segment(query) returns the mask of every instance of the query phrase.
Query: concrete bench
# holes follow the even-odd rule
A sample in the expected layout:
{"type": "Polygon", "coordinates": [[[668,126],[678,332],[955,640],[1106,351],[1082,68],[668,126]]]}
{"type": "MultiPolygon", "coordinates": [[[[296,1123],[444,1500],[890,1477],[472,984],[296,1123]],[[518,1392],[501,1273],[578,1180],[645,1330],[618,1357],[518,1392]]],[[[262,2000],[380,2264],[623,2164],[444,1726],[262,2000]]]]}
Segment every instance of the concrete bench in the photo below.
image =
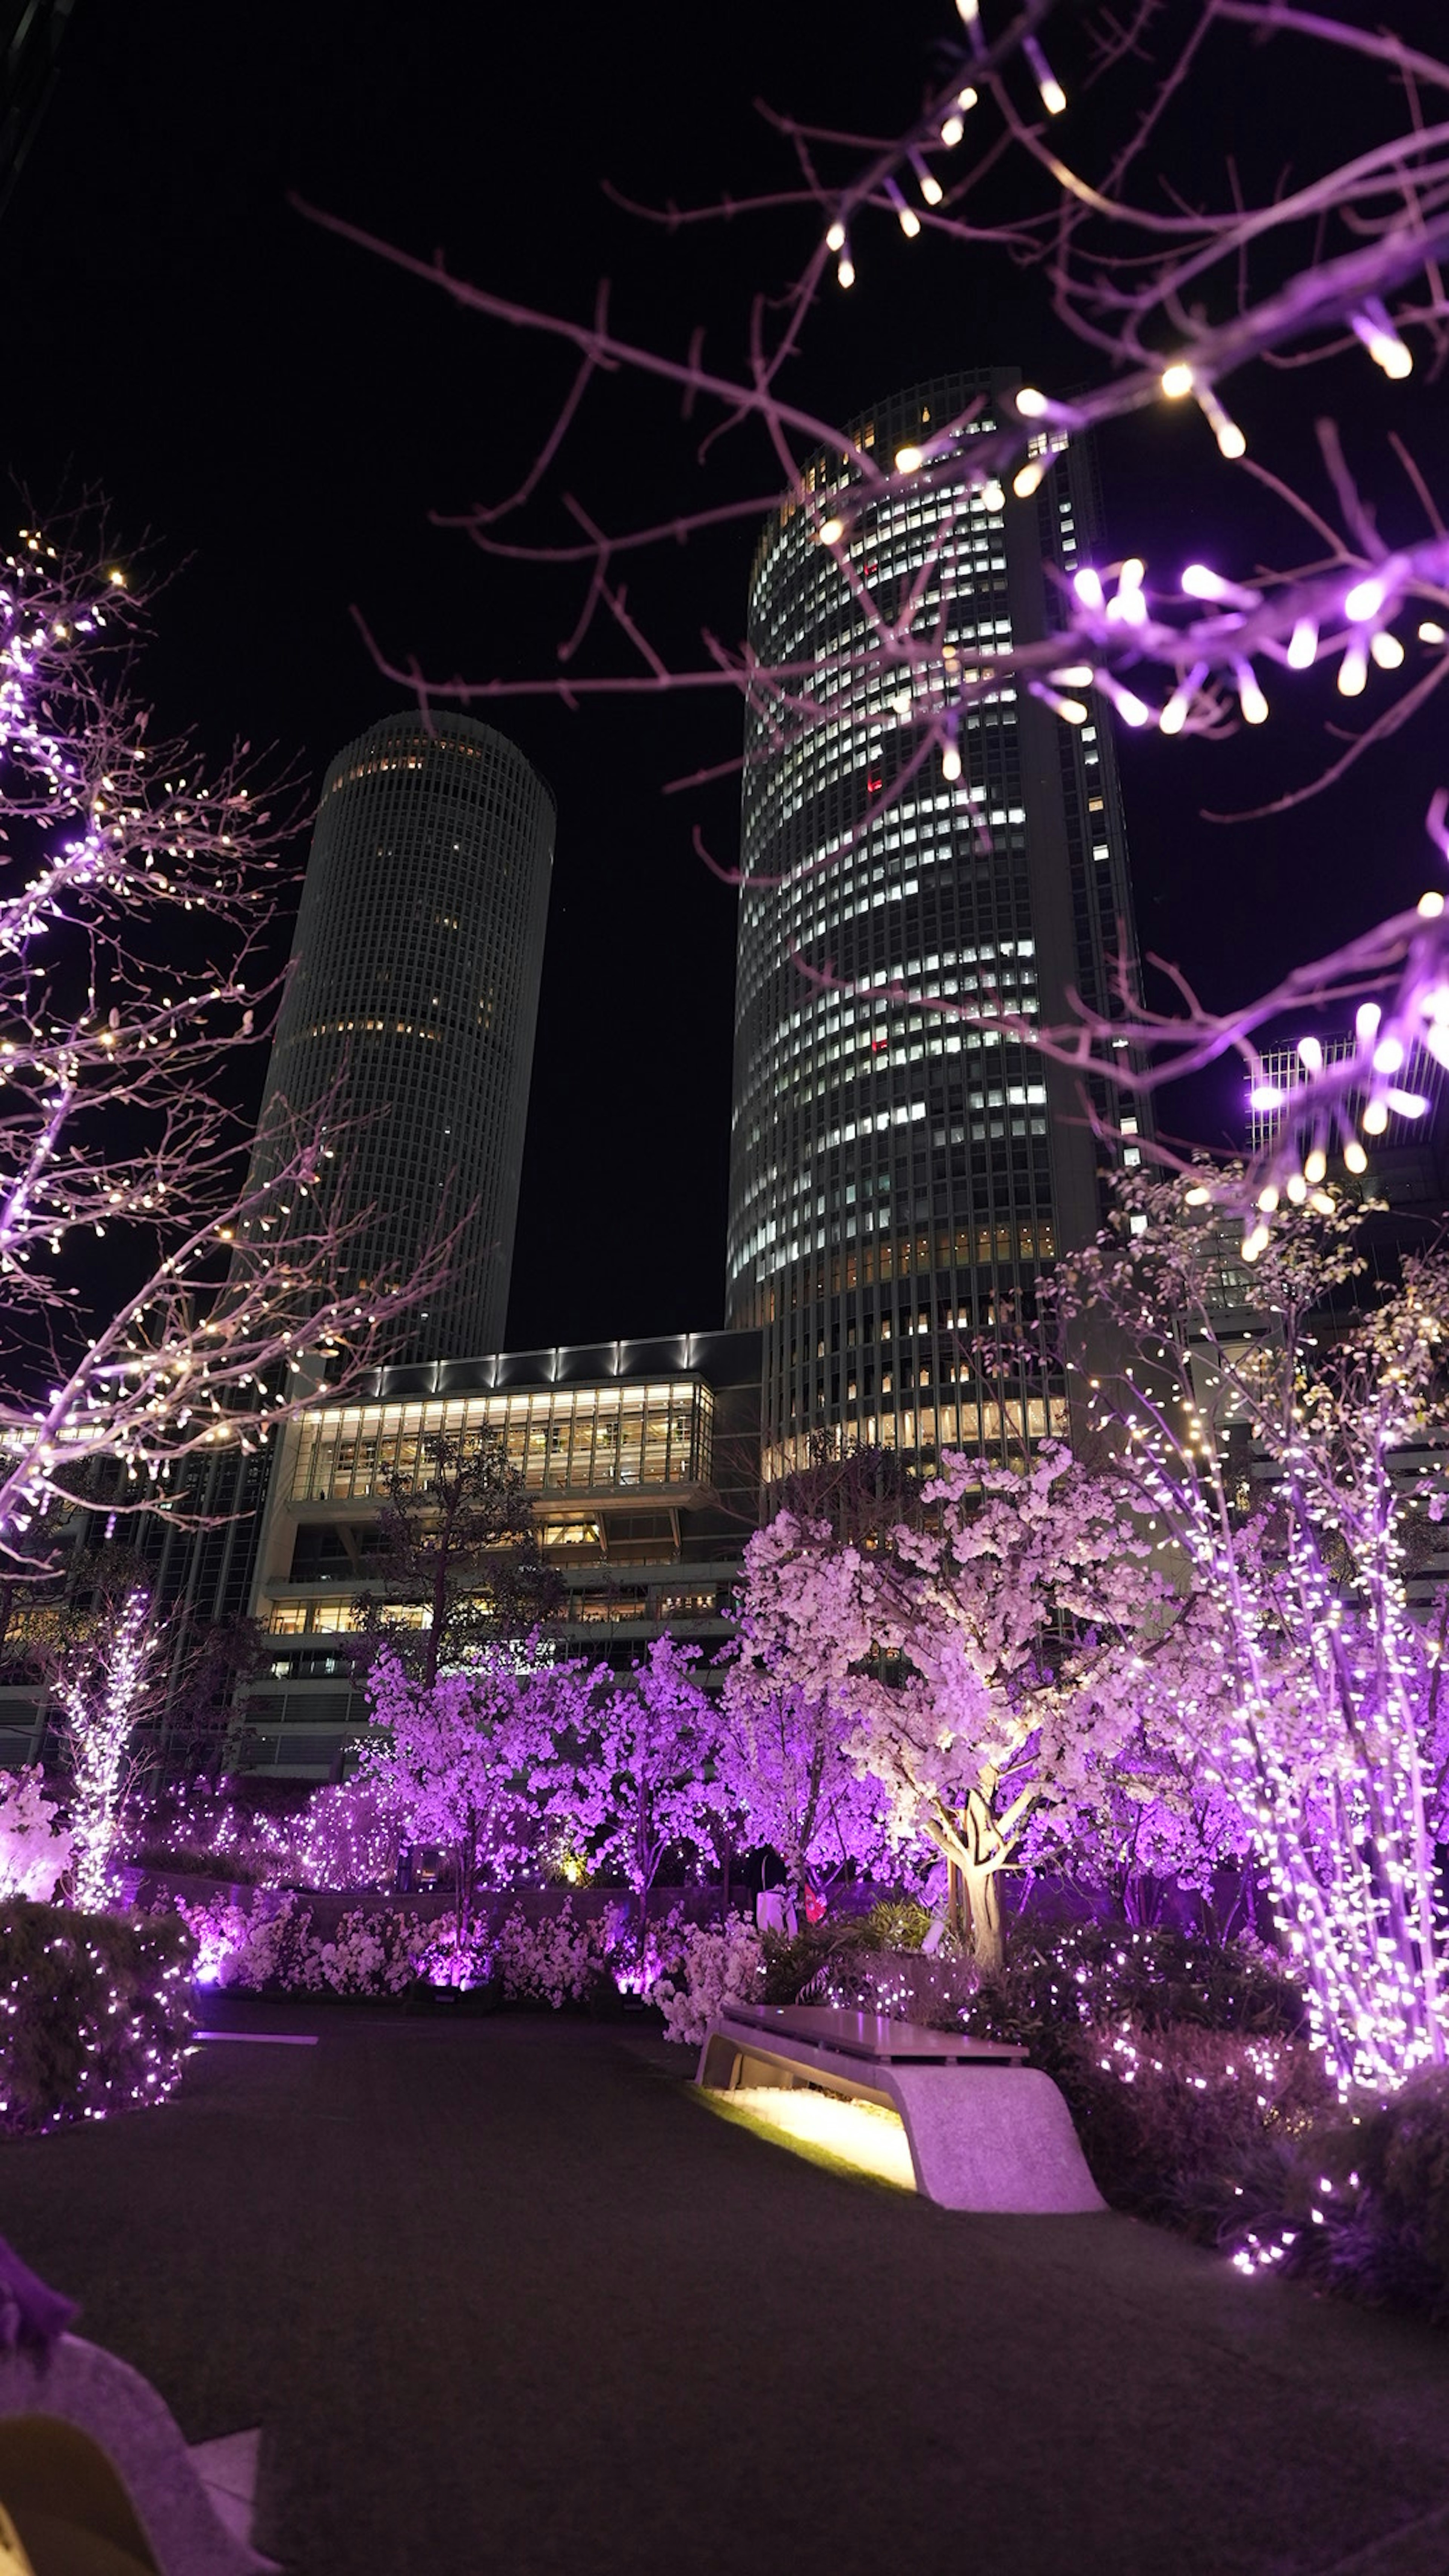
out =
{"type": "Polygon", "coordinates": [[[1027,2214],[1099,2212],[1105,2206],[1088,2172],[1064,2098],[1048,2076],[1025,2065],[1023,2049],[843,2008],[732,2003],[721,2008],[703,2042],[695,2081],[705,2090],[728,2093],[798,2088],[895,2111],[904,2128],[916,2190],[948,2209],[1027,2214]]]}

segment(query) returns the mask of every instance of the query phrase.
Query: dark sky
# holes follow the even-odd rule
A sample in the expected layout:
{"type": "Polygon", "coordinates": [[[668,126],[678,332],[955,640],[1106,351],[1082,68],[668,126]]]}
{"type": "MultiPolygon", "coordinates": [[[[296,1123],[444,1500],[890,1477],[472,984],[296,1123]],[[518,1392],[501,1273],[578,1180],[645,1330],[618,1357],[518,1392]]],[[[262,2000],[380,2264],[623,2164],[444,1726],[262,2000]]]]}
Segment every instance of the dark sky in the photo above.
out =
{"type": "MultiPolygon", "coordinates": [[[[805,213],[668,236],[612,206],[600,183],[657,204],[777,185],[789,168],[754,99],[879,132],[910,114],[955,19],[945,0],[890,11],[847,0],[827,11],[749,0],[698,13],[652,0],[512,9],[424,0],[258,0],[223,10],[188,0],[81,0],[55,96],[0,228],[8,384],[0,463],[40,512],[102,491],[120,551],[143,543],[173,576],[151,672],[163,723],[194,726],[213,752],[244,736],[296,771],[302,811],[338,745],[401,701],[371,662],[350,614],[356,604],[387,649],[444,676],[545,672],[575,607],[566,586],[494,565],[433,519],[505,492],[528,465],[570,370],[544,342],[479,320],[300,217],[291,192],[513,297],[583,317],[603,276],[625,333],[681,354],[698,322],[716,364],[738,363],[752,292],[779,288],[813,236],[805,213]]],[[[558,851],[508,1339],[515,1345],[716,1324],[721,1315],[734,903],[692,855],[692,828],[733,856],[735,785],[664,796],[663,784],[738,749],[738,707],[723,696],[570,714],[540,701],[490,711],[551,780],[559,801],[558,851]]],[[[1214,748],[1131,742],[1123,759],[1142,937],[1225,1002],[1367,923],[1430,880],[1421,818],[1442,769],[1439,721],[1365,764],[1348,787],[1279,821],[1226,828],[1200,818],[1313,774],[1331,696],[1302,686],[1260,737],[1214,748]]],[[[1049,386],[1082,381],[1085,363],[1052,323],[1040,277],[900,238],[886,223],[862,245],[860,286],[822,306],[788,388],[807,407],[842,418],[891,388],[957,364],[1017,360],[1049,386]]],[[[697,462],[698,434],[657,391],[620,379],[593,393],[532,528],[557,535],[565,488],[613,525],[773,488],[769,462],[747,432],[697,462]]],[[[1113,540],[1161,562],[1206,551],[1229,572],[1296,553],[1281,524],[1220,463],[1196,420],[1159,413],[1108,440],[1101,457],[1113,540]]],[[[1255,455],[1311,475],[1314,412],[1335,411],[1389,527],[1410,531],[1384,432],[1402,425],[1432,480],[1444,451],[1441,397],[1422,381],[1391,390],[1357,357],[1316,375],[1255,376],[1240,392],[1255,455]]],[[[751,530],[639,565],[632,590],[656,641],[683,659],[705,629],[738,641],[751,530]]],[[[1252,185],[1284,160],[1282,56],[1222,90],[1162,147],[1175,184],[1194,183],[1231,148],[1252,185]]],[[[1294,99],[1295,129],[1352,148],[1366,113],[1352,88],[1294,99]]],[[[1211,1140],[1231,1134],[1240,1086],[1226,1074],[1179,1113],[1211,1140]]],[[[1386,10],[1422,38],[1423,9],[1386,10]]]]}

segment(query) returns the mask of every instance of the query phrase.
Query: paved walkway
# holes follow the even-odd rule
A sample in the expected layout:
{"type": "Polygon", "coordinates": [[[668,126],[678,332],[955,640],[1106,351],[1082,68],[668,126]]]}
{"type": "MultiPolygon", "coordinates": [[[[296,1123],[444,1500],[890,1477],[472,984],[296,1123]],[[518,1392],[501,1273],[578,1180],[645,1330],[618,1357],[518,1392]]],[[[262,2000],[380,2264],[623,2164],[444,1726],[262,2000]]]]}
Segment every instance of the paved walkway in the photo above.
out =
{"type": "Polygon", "coordinates": [[[317,2048],[209,2046],[193,2062],[181,2095],[162,2112],[0,2148],[0,2229],[44,2276],[85,2301],[84,2328],[152,2377],[193,2442],[263,2425],[259,2542],[303,2576],[916,2576],[1442,2576],[1449,2567],[1449,2334],[1316,2302],[1289,2284],[1243,2280],[1221,2263],[1128,2219],[975,2220],[818,2169],[710,2115],[683,2088],[684,2057],[619,2030],[542,2017],[470,2022],[237,2004],[209,2008],[236,2027],[318,2031],[317,2048]]]}

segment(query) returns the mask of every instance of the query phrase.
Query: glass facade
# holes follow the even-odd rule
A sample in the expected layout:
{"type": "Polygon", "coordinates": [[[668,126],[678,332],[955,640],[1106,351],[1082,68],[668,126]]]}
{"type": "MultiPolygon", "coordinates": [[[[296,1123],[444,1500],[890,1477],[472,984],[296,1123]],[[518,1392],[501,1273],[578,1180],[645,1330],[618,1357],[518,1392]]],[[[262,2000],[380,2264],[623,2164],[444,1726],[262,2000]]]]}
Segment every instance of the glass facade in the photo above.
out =
{"type": "MultiPolygon", "coordinates": [[[[879,1442],[928,1458],[945,1446],[1008,1447],[1068,1427],[1065,1385],[1043,1371],[980,1365],[973,1348],[1055,1252],[1092,1234],[1101,1216],[1100,1149],[1075,1082],[990,1021],[1068,1018],[1071,992],[1111,1015],[1114,956],[1131,948],[1131,905],[1116,771],[1105,725],[1066,726],[1006,675],[962,716],[958,782],[913,735],[906,675],[869,642],[855,597],[804,507],[859,478],[853,462],[822,453],[804,468],[799,495],[766,526],[751,578],[749,640],[763,667],[810,667],[809,688],[763,695],[747,720],[726,1318],[764,1328],[764,1464],[767,1481],[807,1459],[816,1440],[879,1442]],[[886,999],[891,986],[977,1009],[982,1025],[886,999]]],[[[1063,581],[1087,554],[1097,517],[1088,456],[1059,453],[1036,496],[994,507],[968,484],[971,446],[1020,377],[998,369],[949,377],[899,395],[851,425],[851,437],[883,458],[958,423],[961,482],[905,483],[853,519],[847,544],[853,570],[887,618],[914,598],[913,628],[940,650],[932,679],[971,675],[970,654],[1045,638],[1056,621],[1053,569],[1063,581]]],[[[1091,1106],[1129,1134],[1137,1123],[1102,1083],[1091,1106]]]]}
{"type": "Polygon", "coordinates": [[[347,1255],[347,1288],[386,1288],[411,1276],[422,1248],[441,1230],[467,1219],[445,1284],[398,1337],[397,1352],[425,1360],[497,1348],[503,1339],[555,832],[553,798],[514,745],[485,724],[459,716],[389,718],[340,752],[324,782],[259,1129],[258,1171],[265,1173],[269,1137],[283,1112],[308,1114],[336,1088],[341,1126],[332,1188],[335,1213],[361,1222],[347,1255]]]}
{"type": "Polygon", "coordinates": [[[649,1384],[627,1383],[319,1408],[306,1414],[300,1428],[289,1498],[294,1503],[382,1501],[395,1476],[416,1483],[421,1442],[430,1436],[498,1440],[532,1493],[616,1493],[638,1488],[703,1487],[711,1476],[712,1395],[709,1387],[691,1380],[649,1384]]]}

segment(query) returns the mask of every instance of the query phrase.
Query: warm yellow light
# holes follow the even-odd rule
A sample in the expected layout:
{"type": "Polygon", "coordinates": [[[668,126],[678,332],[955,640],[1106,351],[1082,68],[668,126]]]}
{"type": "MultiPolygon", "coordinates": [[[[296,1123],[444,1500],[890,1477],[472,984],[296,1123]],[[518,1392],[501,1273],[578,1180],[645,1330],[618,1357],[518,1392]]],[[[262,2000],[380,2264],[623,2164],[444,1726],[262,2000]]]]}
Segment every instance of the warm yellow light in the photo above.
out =
{"type": "Polygon", "coordinates": [[[919,446],[908,444],[896,450],[894,461],[896,471],[902,473],[913,473],[919,470],[924,462],[924,453],[919,446]]]}
{"type": "Polygon", "coordinates": [[[1044,415],[1048,408],[1048,399],[1042,392],[1032,386],[1023,386],[1017,390],[1014,396],[1015,407],[1021,416],[1027,418],[1036,418],[1044,415]]]}
{"type": "Polygon", "coordinates": [[[125,587],[125,575],[120,569],[112,569],[109,575],[110,583],[114,586],[125,587]]]}
{"type": "Polygon", "coordinates": [[[827,546],[837,544],[844,533],[844,523],[838,516],[834,516],[824,522],[819,531],[820,541],[827,546]]]}
{"type": "Polygon", "coordinates": [[[1362,1126],[1365,1133],[1371,1135],[1380,1135],[1387,1129],[1389,1113],[1386,1105],[1381,1099],[1368,1102],[1362,1114],[1362,1126]]]}
{"type": "Polygon", "coordinates": [[[1348,1170],[1358,1176],[1366,1172],[1368,1165],[1367,1155],[1363,1147],[1355,1140],[1351,1140],[1344,1148],[1344,1161],[1348,1170]]]}
{"type": "Polygon", "coordinates": [[[1037,489],[1042,481],[1045,468],[1041,460],[1031,459],[1018,470],[1013,478],[1013,491],[1018,498],[1024,499],[1031,496],[1037,489]]]}
{"type": "Polygon", "coordinates": [[[1446,630],[1434,621],[1424,621],[1419,626],[1417,631],[1419,640],[1434,645],[1443,644],[1446,640],[1446,630]]]}
{"type": "Polygon", "coordinates": [[[1160,379],[1161,390],[1167,398],[1174,400],[1184,397],[1192,391],[1194,379],[1192,367],[1183,360],[1170,365],[1164,370],[1160,379]]]}
{"type": "Polygon", "coordinates": [[[1436,890],[1428,890],[1419,900],[1417,907],[1418,913],[1425,918],[1439,918],[1445,909],[1445,896],[1436,890]]]}
{"type": "Polygon", "coordinates": [[[711,2106],[771,2134],[778,2143],[820,2152],[904,2190],[916,2190],[908,2138],[898,2113],[881,2105],[829,2095],[801,2087],[742,2087],[728,2093],[703,2092],[702,2096],[711,2106]]]}
{"type": "Polygon", "coordinates": [[[1314,1148],[1307,1156],[1304,1167],[1304,1177],[1311,1186],[1316,1186],[1323,1181],[1326,1171],[1326,1157],[1321,1148],[1314,1148]]]}
{"type": "Polygon", "coordinates": [[[837,219],[829,228],[826,235],[826,244],[831,253],[838,253],[844,248],[846,237],[844,224],[837,219]]]}

